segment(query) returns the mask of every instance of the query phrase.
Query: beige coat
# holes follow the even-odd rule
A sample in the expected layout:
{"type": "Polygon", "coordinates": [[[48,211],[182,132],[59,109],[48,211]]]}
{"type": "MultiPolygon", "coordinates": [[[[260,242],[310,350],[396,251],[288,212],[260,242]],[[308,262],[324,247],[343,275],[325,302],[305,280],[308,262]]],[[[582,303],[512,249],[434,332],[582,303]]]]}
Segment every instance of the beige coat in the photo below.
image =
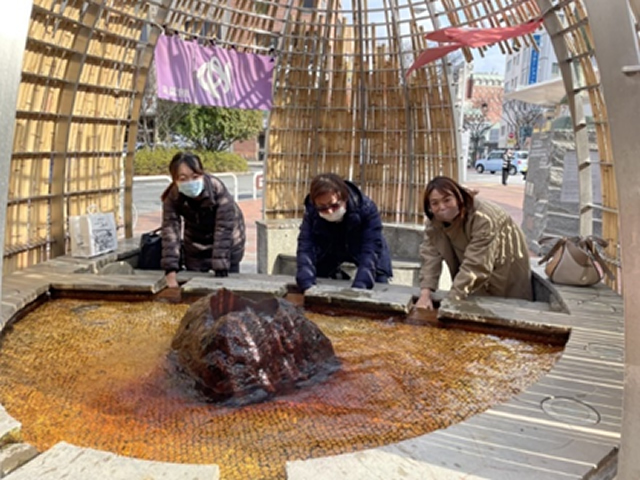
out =
{"type": "Polygon", "coordinates": [[[447,227],[436,219],[426,221],[424,238],[420,250],[422,262],[420,284],[421,288],[437,289],[443,260],[447,263],[453,282],[448,298],[463,299],[472,294],[518,298],[532,300],[532,291],[529,253],[523,232],[508,214],[500,207],[488,201],[475,198],[473,210],[469,211],[465,221],[459,218],[447,227]]]}

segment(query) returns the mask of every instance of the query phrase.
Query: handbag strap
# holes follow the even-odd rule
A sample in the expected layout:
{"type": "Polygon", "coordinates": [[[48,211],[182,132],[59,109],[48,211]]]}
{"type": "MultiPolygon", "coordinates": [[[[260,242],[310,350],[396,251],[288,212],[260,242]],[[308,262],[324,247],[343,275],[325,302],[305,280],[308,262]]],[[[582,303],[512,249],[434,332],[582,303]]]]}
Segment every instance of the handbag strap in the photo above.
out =
{"type": "Polygon", "coordinates": [[[610,280],[614,280],[614,275],[607,266],[605,261],[600,254],[597,246],[604,248],[608,246],[609,242],[597,236],[591,235],[583,238],[579,236],[578,246],[589,254],[594,261],[599,265],[610,280]]]}
{"type": "Polygon", "coordinates": [[[547,243],[553,240],[556,240],[556,242],[550,250],[539,260],[538,264],[540,265],[549,261],[562,246],[569,240],[565,237],[560,238],[547,236],[541,238],[538,243],[541,244],[547,243]]]}

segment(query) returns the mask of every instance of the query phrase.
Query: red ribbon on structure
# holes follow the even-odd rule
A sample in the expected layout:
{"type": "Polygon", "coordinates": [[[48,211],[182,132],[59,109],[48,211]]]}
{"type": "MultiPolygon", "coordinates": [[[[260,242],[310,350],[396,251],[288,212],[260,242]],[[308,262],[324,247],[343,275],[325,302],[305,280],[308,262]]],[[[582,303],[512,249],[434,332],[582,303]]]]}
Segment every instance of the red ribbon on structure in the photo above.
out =
{"type": "Polygon", "coordinates": [[[448,44],[424,50],[410,67],[407,71],[406,76],[416,69],[445,56],[447,54],[460,48],[467,47],[481,47],[519,36],[530,34],[537,30],[543,23],[542,17],[517,26],[513,26],[481,29],[477,28],[468,29],[456,27],[450,27],[425,34],[425,39],[448,44]]]}

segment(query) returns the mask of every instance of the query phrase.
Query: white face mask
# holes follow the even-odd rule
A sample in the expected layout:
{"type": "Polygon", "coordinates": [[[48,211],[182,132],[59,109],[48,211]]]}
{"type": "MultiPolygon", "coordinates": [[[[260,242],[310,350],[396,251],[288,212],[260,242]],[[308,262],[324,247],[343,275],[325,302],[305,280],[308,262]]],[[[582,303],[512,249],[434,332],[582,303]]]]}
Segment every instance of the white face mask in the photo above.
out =
{"type": "Polygon", "coordinates": [[[340,222],[343,218],[346,212],[346,207],[341,205],[338,209],[335,210],[330,213],[326,212],[319,212],[319,215],[325,220],[331,222],[340,222]]]}
{"type": "Polygon", "coordinates": [[[453,206],[446,209],[442,209],[437,212],[439,213],[434,213],[435,218],[440,221],[450,223],[459,215],[460,211],[457,206],[453,206]]]}
{"type": "Polygon", "coordinates": [[[204,186],[203,182],[203,178],[199,178],[190,181],[178,182],[178,190],[185,195],[191,198],[197,197],[202,193],[204,186]]]}

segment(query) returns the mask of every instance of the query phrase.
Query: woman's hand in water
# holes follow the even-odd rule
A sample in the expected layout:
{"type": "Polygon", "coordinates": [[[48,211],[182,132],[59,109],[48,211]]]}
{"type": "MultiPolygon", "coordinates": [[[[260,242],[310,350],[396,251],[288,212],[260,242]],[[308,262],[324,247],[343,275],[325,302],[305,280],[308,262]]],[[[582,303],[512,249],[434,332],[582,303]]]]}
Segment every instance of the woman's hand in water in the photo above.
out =
{"type": "Polygon", "coordinates": [[[178,288],[179,286],[178,282],[177,281],[177,272],[173,271],[175,272],[169,272],[167,273],[165,278],[168,288],[178,288]]]}
{"type": "Polygon", "coordinates": [[[433,303],[431,297],[431,290],[427,288],[421,290],[421,294],[418,300],[415,305],[418,308],[423,308],[429,310],[433,310],[433,303]]]}

